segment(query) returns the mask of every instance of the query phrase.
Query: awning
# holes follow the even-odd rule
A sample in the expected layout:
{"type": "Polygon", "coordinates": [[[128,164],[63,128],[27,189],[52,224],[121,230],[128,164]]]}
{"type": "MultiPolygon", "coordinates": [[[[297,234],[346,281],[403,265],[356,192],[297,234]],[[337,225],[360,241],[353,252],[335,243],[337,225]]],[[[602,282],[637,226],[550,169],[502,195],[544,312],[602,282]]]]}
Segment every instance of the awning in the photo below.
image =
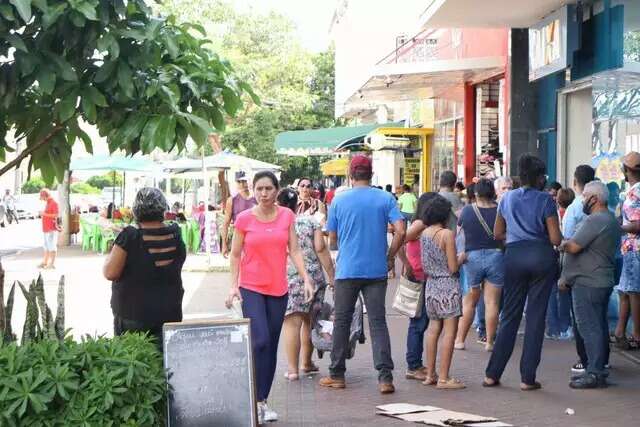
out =
{"type": "Polygon", "coordinates": [[[426,10],[420,15],[420,22],[424,28],[526,28],[541,20],[550,13],[571,2],[564,0],[482,0],[480,8],[478,0],[434,0],[428,3],[426,10]]]}
{"type": "Polygon", "coordinates": [[[476,58],[436,60],[414,63],[383,64],[376,66],[372,76],[362,87],[347,100],[345,110],[356,110],[374,101],[378,103],[417,100],[438,97],[448,98],[448,96],[455,96],[455,91],[451,88],[459,88],[461,92],[465,82],[479,82],[504,73],[506,59],[502,57],[476,58]]]}
{"type": "Polygon", "coordinates": [[[346,176],[349,163],[349,159],[345,157],[335,159],[322,163],[320,166],[323,176],[346,176]]]}
{"type": "Polygon", "coordinates": [[[395,123],[377,124],[373,124],[358,126],[325,128],[319,129],[283,132],[277,135],[275,142],[276,151],[280,154],[292,156],[327,155],[332,154],[337,147],[341,145],[350,145],[349,143],[364,139],[370,133],[381,127],[404,127],[404,122],[393,122],[395,123]]]}
{"type": "Polygon", "coordinates": [[[183,158],[172,161],[163,162],[161,166],[164,171],[172,175],[179,175],[182,177],[192,177],[189,173],[202,173],[203,165],[206,170],[215,171],[233,169],[243,170],[247,172],[254,172],[264,170],[278,171],[282,168],[277,165],[253,159],[226,151],[210,156],[204,157],[204,166],[202,158],[195,159],[189,158],[183,158]]]}
{"type": "Polygon", "coordinates": [[[128,171],[145,172],[153,174],[161,172],[160,167],[151,160],[140,156],[130,156],[107,155],[102,156],[95,156],[71,160],[70,170],[82,170],[113,171],[128,171]]]}

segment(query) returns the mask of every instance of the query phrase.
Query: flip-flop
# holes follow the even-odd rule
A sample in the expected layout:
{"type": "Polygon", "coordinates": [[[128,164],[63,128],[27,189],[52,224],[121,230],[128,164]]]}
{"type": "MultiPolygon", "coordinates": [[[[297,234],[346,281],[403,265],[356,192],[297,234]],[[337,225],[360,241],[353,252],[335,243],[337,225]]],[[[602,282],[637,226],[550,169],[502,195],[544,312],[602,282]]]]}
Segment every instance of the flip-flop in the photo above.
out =
{"type": "Polygon", "coordinates": [[[489,378],[490,379],[494,382],[491,383],[487,382],[485,378],[482,383],[482,386],[485,387],[489,388],[493,387],[497,387],[501,385],[500,381],[489,378]]]}
{"type": "Polygon", "coordinates": [[[523,391],[532,391],[541,389],[542,387],[541,383],[540,383],[536,381],[532,384],[529,384],[521,383],[520,388],[523,391]]]}
{"type": "Polygon", "coordinates": [[[466,385],[460,381],[454,378],[448,378],[450,379],[446,380],[439,379],[436,386],[437,389],[462,389],[466,388],[466,385]]]}
{"type": "Polygon", "coordinates": [[[301,372],[306,374],[315,373],[319,372],[319,367],[312,363],[309,367],[303,368],[300,369],[301,372]]]}
{"type": "Polygon", "coordinates": [[[438,376],[436,375],[432,376],[428,376],[428,374],[423,382],[422,380],[422,384],[426,386],[438,385],[438,376]]]}
{"type": "Polygon", "coordinates": [[[290,381],[295,381],[299,380],[299,375],[294,373],[285,372],[284,375],[284,377],[290,381]]]}

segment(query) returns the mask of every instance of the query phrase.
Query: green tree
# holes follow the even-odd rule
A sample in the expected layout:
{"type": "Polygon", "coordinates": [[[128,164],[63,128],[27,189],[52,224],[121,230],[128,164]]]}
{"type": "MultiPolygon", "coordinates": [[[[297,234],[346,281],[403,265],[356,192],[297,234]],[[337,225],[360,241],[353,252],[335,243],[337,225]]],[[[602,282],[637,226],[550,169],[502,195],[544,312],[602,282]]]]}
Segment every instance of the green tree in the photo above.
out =
{"type": "Polygon", "coordinates": [[[22,194],[33,194],[37,193],[41,190],[46,187],[44,180],[39,177],[34,177],[25,182],[22,186],[22,194]]]}
{"type": "Polygon", "coordinates": [[[102,175],[92,176],[87,180],[87,184],[99,189],[102,189],[106,187],[121,187],[123,182],[123,174],[114,171],[102,175]]]}
{"type": "Polygon", "coordinates": [[[15,129],[15,138],[26,141],[26,148],[0,170],[0,176],[28,158],[30,167],[40,170],[45,181],[50,183],[56,178],[60,183],[68,166],[73,144],[79,139],[92,151],[91,138],[79,127],[79,118],[97,127],[101,136],[106,137],[111,151],[122,150],[128,154],[139,152],[148,153],[157,148],[167,151],[184,149],[188,135],[201,145],[213,129],[225,129],[225,115],[234,116],[242,106],[242,97],[246,93],[259,102],[251,88],[235,71],[231,64],[207,47],[203,27],[186,22],[178,24],[173,17],[155,17],[143,0],[13,0],[0,4],[0,161],[5,161],[5,152],[13,149],[6,137],[8,130],[15,129]]]}
{"type": "Polygon", "coordinates": [[[83,182],[79,182],[71,184],[71,193],[82,194],[100,194],[101,190],[87,183],[83,182]]]}
{"type": "MultiPolygon", "coordinates": [[[[213,39],[217,49],[232,60],[238,73],[249,82],[263,100],[262,107],[248,104],[228,126],[222,138],[224,147],[240,154],[264,161],[278,164],[283,167],[283,182],[288,183],[300,175],[306,175],[318,179],[321,175],[319,164],[321,159],[304,157],[298,158],[277,155],[274,146],[275,137],[281,131],[334,126],[334,115],[334,49],[314,55],[304,50],[299,44],[293,23],[288,18],[273,12],[262,14],[251,11],[237,11],[230,2],[222,0],[211,1],[177,0],[166,0],[158,9],[165,13],[175,14],[178,21],[199,22],[205,29],[209,38],[213,39]]],[[[206,153],[211,154],[211,148],[206,146],[206,153]]]]}

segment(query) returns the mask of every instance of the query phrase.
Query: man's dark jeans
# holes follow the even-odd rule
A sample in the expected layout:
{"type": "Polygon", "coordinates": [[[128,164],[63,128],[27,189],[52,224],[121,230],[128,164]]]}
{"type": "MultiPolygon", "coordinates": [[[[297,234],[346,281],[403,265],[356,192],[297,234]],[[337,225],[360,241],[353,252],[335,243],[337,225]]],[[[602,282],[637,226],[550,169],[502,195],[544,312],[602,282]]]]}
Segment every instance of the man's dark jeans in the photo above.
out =
{"type": "Polygon", "coordinates": [[[534,384],[536,377],[536,371],[540,361],[545,328],[546,313],[551,289],[557,283],[557,255],[549,242],[523,241],[507,245],[504,258],[505,266],[505,282],[503,290],[504,306],[492,354],[486,369],[486,377],[499,381],[513,351],[525,304],[527,302],[526,320],[524,342],[520,364],[521,381],[526,384],[534,384]]]}
{"type": "Polygon", "coordinates": [[[333,335],[333,344],[331,356],[330,374],[332,378],[344,378],[346,367],[345,363],[349,348],[350,328],[359,292],[362,292],[367,310],[375,368],[379,373],[379,382],[389,382],[393,380],[392,371],[394,367],[392,358],[389,334],[386,321],[385,300],[387,285],[387,278],[381,279],[353,279],[335,280],[335,317],[333,335]]]}
{"type": "Polygon", "coordinates": [[[423,367],[424,335],[429,323],[429,320],[426,312],[424,298],[422,298],[421,303],[422,308],[420,316],[409,320],[409,326],[407,336],[407,344],[406,359],[408,370],[414,371],[423,367]]]}
{"type": "Polygon", "coordinates": [[[599,288],[576,285],[572,286],[572,299],[575,318],[578,330],[583,339],[587,357],[586,372],[600,377],[606,374],[604,366],[608,361],[609,353],[609,345],[607,311],[609,298],[613,288],[599,288]]]}

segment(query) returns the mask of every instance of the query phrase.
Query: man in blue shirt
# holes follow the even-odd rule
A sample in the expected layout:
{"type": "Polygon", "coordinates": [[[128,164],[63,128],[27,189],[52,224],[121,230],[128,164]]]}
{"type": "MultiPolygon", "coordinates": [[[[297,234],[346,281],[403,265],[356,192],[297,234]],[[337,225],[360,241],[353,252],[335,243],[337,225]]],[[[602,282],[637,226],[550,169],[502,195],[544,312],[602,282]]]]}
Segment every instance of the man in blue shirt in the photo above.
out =
{"type": "Polygon", "coordinates": [[[350,165],[350,176],[353,188],[336,195],[330,208],[326,228],[329,233],[331,242],[338,242],[338,252],[335,286],[335,317],[333,333],[333,346],[331,354],[330,376],[321,379],[319,385],[332,388],[345,388],[346,359],[349,352],[350,328],[359,292],[363,295],[368,315],[375,368],[378,372],[379,391],[384,394],[394,392],[392,371],[394,367],[391,355],[390,340],[386,322],[385,303],[388,272],[393,265],[396,254],[404,240],[405,230],[404,219],[397,207],[396,201],[392,195],[384,191],[371,187],[372,163],[367,156],[357,155],[352,158],[350,165]],[[387,224],[393,224],[395,232],[389,249],[387,243],[387,224]]]}

